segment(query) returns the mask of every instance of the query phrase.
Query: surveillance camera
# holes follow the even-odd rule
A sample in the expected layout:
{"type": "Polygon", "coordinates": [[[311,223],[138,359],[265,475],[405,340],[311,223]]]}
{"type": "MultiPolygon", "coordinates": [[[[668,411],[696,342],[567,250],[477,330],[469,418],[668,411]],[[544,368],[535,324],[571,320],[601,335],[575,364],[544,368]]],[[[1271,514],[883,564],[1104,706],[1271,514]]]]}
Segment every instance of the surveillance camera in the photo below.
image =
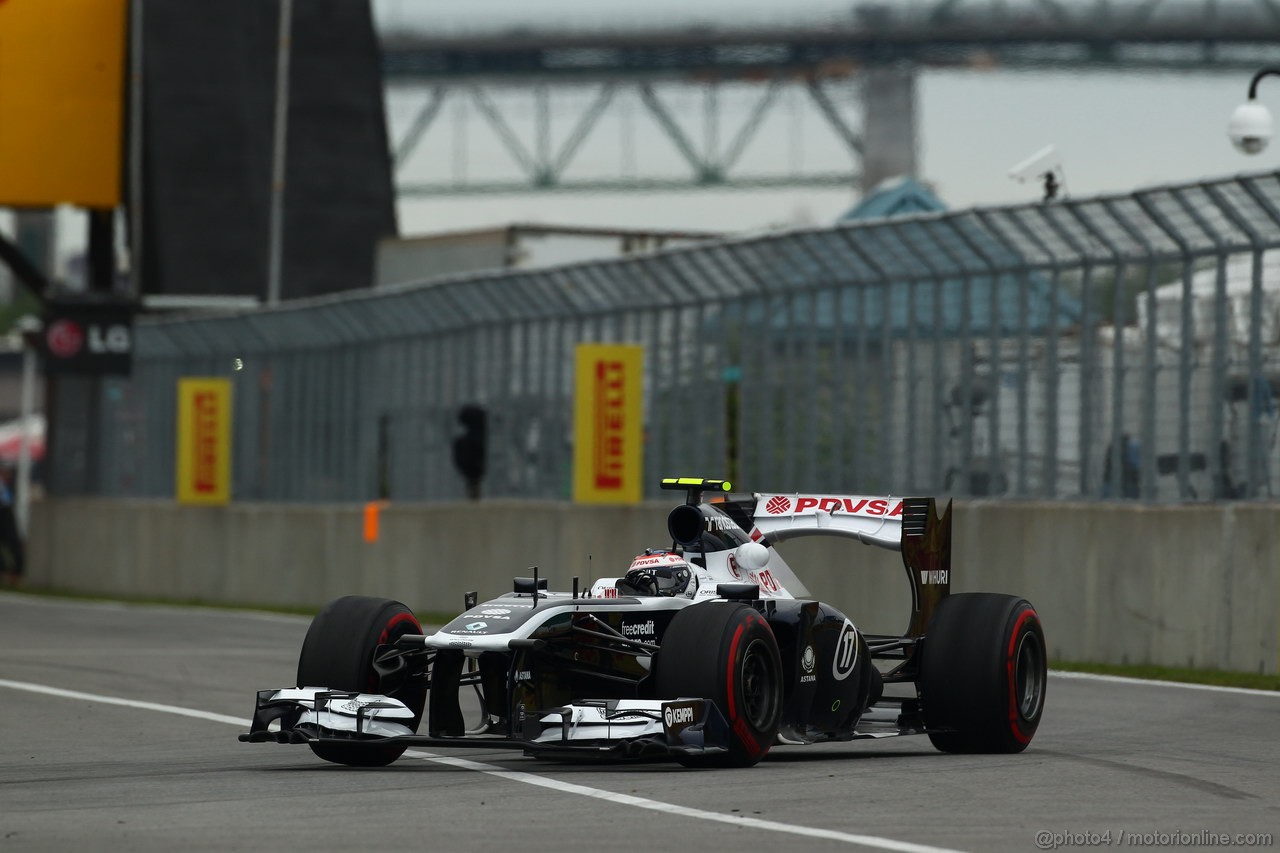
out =
{"type": "Polygon", "coordinates": [[[1051,173],[1061,168],[1061,160],[1054,145],[1048,145],[1025,160],[1012,167],[1009,173],[1010,177],[1021,182],[1040,177],[1047,173],[1051,173]]]}
{"type": "Polygon", "coordinates": [[[1231,116],[1228,127],[1228,134],[1237,149],[1246,154],[1257,154],[1266,148],[1272,134],[1272,118],[1268,109],[1264,106],[1251,99],[1237,108],[1231,116]]]}

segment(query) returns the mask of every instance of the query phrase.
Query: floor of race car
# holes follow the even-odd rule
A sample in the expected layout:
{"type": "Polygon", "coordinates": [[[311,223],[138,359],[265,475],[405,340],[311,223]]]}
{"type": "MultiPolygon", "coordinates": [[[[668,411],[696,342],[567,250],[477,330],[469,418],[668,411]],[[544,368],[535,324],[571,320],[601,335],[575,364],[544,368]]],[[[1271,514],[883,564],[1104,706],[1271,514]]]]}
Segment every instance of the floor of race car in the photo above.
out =
{"type": "Polygon", "coordinates": [[[1280,797],[1275,782],[1280,740],[1270,735],[1280,709],[1280,696],[1050,676],[1045,722],[1028,752],[1015,756],[950,756],[935,752],[924,737],[777,749],[756,769],[696,772],[661,762],[610,767],[538,762],[507,751],[417,750],[387,769],[350,769],[319,762],[306,747],[239,743],[257,689],[289,683],[307,620],[235,612],[71,603],[6,593],[0,596],[0,846],[9,851],[89,848],[94,850],[365,849],[493,850],[740,850],[745,843],[811,849],[1032,850],[1041,832],[1049,839],[1128,832],[1157,841],[1159,834],[1280,832],[1280,797]]]}

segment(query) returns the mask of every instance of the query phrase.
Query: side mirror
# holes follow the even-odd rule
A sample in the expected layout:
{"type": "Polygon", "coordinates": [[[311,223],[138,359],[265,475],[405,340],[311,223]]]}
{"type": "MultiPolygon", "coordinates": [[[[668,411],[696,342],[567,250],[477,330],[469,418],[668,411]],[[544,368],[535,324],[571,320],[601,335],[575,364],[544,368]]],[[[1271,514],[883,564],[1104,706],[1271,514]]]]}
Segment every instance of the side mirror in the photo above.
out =
{"type": "Polygon", "coordinates": [[[750,542],[740,545],[735,552],[735,560],[740,567],[750,572],[758,572],[767,566],[770,556],[768,548],[756,542],[750,542]]]}

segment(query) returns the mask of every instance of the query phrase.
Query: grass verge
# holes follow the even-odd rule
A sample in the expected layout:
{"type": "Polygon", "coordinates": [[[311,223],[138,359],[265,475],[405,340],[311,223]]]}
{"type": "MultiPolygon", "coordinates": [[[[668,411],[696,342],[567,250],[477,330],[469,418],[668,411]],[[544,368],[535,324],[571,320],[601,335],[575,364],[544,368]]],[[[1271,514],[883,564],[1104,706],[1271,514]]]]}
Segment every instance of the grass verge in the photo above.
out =
{"type": "Polygon", "coordinates": [[[1155,680],[1280,691],[1280,674],[1269,674],[1147,665],[1135,665],[1055,661],[1051,665],[1051,669],[1155,680]]]}

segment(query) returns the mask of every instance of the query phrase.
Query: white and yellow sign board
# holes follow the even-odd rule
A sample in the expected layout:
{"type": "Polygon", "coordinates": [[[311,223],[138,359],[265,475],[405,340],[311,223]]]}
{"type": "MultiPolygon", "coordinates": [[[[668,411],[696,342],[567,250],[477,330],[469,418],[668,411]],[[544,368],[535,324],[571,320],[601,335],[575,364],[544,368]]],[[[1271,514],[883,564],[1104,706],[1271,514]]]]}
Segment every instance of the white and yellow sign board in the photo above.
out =
{"type": "Polygon", "coordinates": [[[583,503],[640,503],[643,493],[643,347],[636,345],[579,344],[576,349],[575,400],[574,501],[583,503]]]}
{"type": "Polygon", "coordinates": [[[182,378],[178,384],[177,481],[176,485],[177,501],[186,504],[222,505],[229,502],[231,494],[231,380],[216,378],[182,378]]]}
{"type": "Polygon", "coordinates": [[[128,0],[0,0],[0,206],[45,207],[63,203],[99,208],[115,207],[120,201],[122,133],[128,0]]]}

